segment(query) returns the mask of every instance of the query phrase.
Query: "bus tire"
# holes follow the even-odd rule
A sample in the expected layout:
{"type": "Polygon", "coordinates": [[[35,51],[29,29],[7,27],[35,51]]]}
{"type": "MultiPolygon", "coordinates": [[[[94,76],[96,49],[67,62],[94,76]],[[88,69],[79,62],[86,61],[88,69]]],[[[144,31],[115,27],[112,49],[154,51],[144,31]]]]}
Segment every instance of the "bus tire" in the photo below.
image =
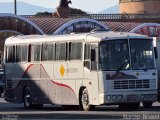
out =
{"type": "Polygon", "coordinates": [[[24,108],[28,108],[26,109],[31,108],[32,108],[32,106],[31,93],[29,87],[26,87],[24,91],[24,92],[23,96],[24,108]]]}
{"type": "Polygon", "coordinates": [[[151,108],[153,103],[154,102],[143,102],[143,107],[146,108],[151,108]]]}
{"type": "Polygon", "coordinates": [[[94,106],[90,105],[89,98],[89,94],[87,88],[84,88],[82,91],[80,101],[80,108],[85,111],[90,111],[88,110],[94,109],[94,106]]]}
{"type": "Polygon", "coordinates": [[[0,98],[1,96],[4,91],[2,87],[0,85],[0,98]]]}

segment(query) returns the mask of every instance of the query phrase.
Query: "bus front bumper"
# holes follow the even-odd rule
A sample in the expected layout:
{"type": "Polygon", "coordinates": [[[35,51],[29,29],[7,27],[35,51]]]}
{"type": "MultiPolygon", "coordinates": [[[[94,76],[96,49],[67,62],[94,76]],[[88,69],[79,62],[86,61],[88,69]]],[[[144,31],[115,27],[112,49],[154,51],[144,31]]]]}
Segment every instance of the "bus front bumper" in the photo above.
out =
{"type": "Polygon", "coordinates": [[[124,92],[108,93],[107,94],[103,93],[99,95],[100,99],[100,104],[112,104],[127,103],[142,102],[156,102],[157,100],[157,90],[150,90],[148,91],[140,91],[124,92]]]}

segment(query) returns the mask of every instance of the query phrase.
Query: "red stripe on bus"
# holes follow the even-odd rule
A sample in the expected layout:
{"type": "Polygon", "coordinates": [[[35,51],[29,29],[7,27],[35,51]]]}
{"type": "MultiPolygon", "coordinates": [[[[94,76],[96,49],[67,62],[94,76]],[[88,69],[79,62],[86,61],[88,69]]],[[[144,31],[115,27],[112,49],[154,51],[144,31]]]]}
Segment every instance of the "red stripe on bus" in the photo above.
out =
{"type": "MultiPolygon", "coordinates": [[[[58,83],[52,80],[51,81],[51,82],[59,86],[65,87],[68,88],[73,92],[75,91],[69,86],[65,84],[58,83]]],[[[22,76],[22,79],[25,75],[34,64],[30,64],[25,71],[22,76]]],[[[46,71],[43,65],[41,63],[40,65],[46,73],[48,77],[49,79],[50,77],[46,71]]]]}
{"type": "Polygon", "coordinates": [[[34,64],[30,64],[24,72],[22,76],[22,79],[28,71],[33,65],[34,64]]]}
{"type": "Polygon", "coordinates": [[[65,84],[58,83],[52,80],[51,79],[52,83],[53,83],[59,86],[65,87],[68,88],[73,92],[75,91],[69,86],[65,84]]]}

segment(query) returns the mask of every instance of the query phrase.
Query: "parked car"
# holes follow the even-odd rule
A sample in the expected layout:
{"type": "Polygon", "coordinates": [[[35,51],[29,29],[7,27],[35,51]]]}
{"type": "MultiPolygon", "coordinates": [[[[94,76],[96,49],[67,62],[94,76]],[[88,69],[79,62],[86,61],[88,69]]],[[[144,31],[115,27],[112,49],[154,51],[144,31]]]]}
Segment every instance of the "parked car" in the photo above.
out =
{"type": "Polygon", "coordinates": [[[3,77],[4,77],[4,73],[3,69],[0,69],[0,98],[1,96],[1,95],[4,91],[5,83],[3,77]]]}

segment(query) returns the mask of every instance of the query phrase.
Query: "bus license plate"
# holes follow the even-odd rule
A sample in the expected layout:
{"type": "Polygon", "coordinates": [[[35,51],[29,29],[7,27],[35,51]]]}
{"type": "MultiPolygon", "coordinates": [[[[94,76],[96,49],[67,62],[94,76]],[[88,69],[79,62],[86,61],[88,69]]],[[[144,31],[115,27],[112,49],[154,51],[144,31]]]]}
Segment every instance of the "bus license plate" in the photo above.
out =
{"type": "Polygon", "coordinates": [[[133,102],[136,101],[137,97],[136,95],[128,95],[127,97],[127,101],[133,102]]]}

